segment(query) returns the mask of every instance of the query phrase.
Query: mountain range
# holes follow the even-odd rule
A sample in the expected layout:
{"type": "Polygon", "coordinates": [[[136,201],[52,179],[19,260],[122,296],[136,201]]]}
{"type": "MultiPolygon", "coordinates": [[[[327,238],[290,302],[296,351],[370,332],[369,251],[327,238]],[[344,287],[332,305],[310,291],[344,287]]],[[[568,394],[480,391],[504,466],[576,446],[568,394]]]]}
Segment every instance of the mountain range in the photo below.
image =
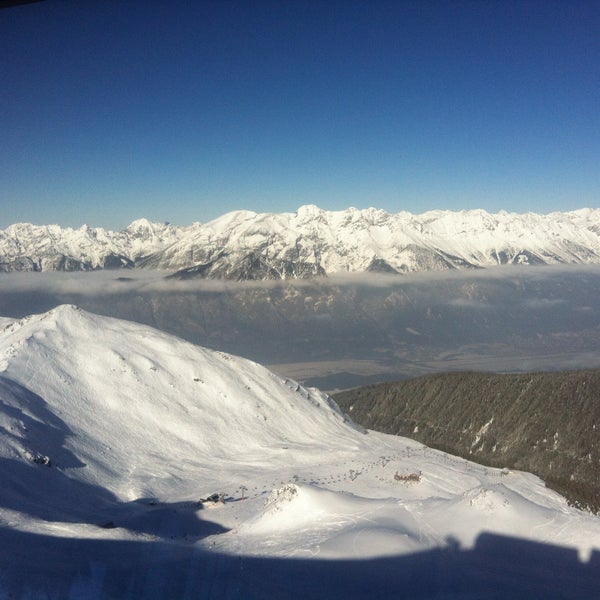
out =
{"type": "Polygon", "coordinates": [[[480,268],[503,264],[600,264],[600,209],[585,209],[547,214],[502,212],[491,214],[483,210],[453,211],[432,211],[417,215],[406,212],[391,214],[376,208],[327,211],[308,204],[291,213],[257,213],[249,211],[234,211],[209,222],[180,227],[168,223],[158,224],[141,218],[119,232],[86,226],[76,229],[50,225],[14,224],[0,232],[0,271],[72,271],[114,268],[136,268],[164,270],[181,279],[198,278],[240,280],[297,279],[346,272],[406,273],[419,271],[480,268]]]}

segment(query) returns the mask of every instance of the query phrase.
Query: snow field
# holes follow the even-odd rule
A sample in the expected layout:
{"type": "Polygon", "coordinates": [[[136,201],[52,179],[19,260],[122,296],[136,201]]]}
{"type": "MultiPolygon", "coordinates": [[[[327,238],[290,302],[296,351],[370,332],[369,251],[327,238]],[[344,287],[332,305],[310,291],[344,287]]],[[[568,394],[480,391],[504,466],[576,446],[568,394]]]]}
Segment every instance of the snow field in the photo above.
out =
{"type": "Polygon", "coordinates": [[[431,449],[408,439],[359,430],[325,394],[279,377],[248,360],[204,349],[144,326],[90,314],[71,306],[61,306],[48,313],[9,323],[0,335],[0,451],[3,487],[0,493],[0,524],[15,530],[65,538],[156,541],[164,540],[222,554],[306,558],[359,558],[410,554],[455,543],[468,549],[483,532],[493,532],[576,548],[583,557],[600,546],[600,518],[575,510],[533,475],[484,467],[431,449]],[[214,493],[223,493],[224,502],[198,502],[214,493]]]}

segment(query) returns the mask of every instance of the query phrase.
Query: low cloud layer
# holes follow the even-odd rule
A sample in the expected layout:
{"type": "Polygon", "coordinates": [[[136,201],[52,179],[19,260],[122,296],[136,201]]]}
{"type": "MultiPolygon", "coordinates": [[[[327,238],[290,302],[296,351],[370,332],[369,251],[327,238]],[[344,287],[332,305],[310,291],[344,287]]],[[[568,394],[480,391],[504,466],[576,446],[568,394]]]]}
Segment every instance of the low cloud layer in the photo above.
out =
{"type": "Polygon", "coordinates": [[[235,282],[165,279],[166,273],[151,271],[104,271],[89,273],[21,273],[0,275],[0,316],[15,318],[46,311],[59,304],[74,303],[89,311],[148,324],[198,344],[244,356],[265,364],[292,365],[310,381],[318,374],[328,389],[376,381],[381,375],[388,379],[427,372],[469,368],[499,371],[600,365],[600,322],[600,267],[500,267],[492,269],[393,276],[363,274],[342,275],[313,280],[277,282],[235,282]],[[370,374],[355,373],[355,364],[369,364],[370,374]],[[328,375],[314,365],[329,363],[328,375]]]}
{"type": "MultiPolygon", "coordinates": [[[[0,274],[0,293],[16,293],[39,292],[43,293],[94,296],[139,293],[166,293],[227,292],[243,291],[250,289],[274,289],[286,287],[307,288],[363,287],[384,288],[426,287],[438,283],[460,283],[510,280],[515,282],[542,281],[560,277],[587,276],[600,279],[600,265],[568,266],[561,265],[540,267],[502,266],[478,270],[461,270],[415,273],[403,275],[369,274],[363,273],[335,274],[330,277],[300,280],[235,282],[231,281],[199,279],[184,280],[168,279],[169,273],[151,270],[74,272],[14,273],[0,274]]],[[[457,305],[462,303],[456,298],[457,305]]],[[[474,301],[473,306],[481,303],[474,301]]]]}

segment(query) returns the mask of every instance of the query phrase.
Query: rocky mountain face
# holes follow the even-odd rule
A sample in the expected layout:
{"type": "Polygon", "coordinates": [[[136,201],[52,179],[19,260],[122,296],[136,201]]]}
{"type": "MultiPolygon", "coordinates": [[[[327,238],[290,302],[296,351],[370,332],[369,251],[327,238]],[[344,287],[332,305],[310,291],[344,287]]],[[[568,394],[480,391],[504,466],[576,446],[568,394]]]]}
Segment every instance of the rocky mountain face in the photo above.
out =
{"type": "Polygon", "coordinates": [[[160,224],[152,223],[145,219],[138,219],[121,232],[115,232],[101,228],[92,228],[86,225],[77,229],[65,228],[55,225],[14,224],[0,231],[0,272],[25,271],[87,271],[99,269],[132,268],[141,257],[164,248],[180,238],[185,230],[168,224],[160,224]]]}
{"type": "Polygon", "coordinates": [[[392,434],[411,437],[426,444],[487,465],[531,471],[544,479],[548,485],[558,491],[577,505],[600,512],[600,405],[597,400],[600,390],[600,370],[515,374],[489,374],[470,372],[433,375],[394,383],[373,385],[342,392],[333,396],[339,406],[348,412],[355,421],[365,427],[392,434]]]}
{"type": "Polygon", "coordinates": [[[502,264],[581,264],[600,263],[600,208],[544,215],[534,214],[488,213],[482,210],[460,211],[432,211],[419,215],[402,212],[395,214],[372,208],[363,210],[325,211],[315,206],[302,206],[294,213],[256,213],[244,210],[229,213],[205,224],[196,223],[186,227],[158,224],[141,219],[119,232],[84,226],[78,229],[23,224],[13,225],[0,232],[0,271],[89,270],[107,268],[139,268],[169,270],[180,279],[199,278],[245,280],[288,279],[305,278],[341,272],[363,272],[404,273],[420,271],[478,268],[502,264]]]}

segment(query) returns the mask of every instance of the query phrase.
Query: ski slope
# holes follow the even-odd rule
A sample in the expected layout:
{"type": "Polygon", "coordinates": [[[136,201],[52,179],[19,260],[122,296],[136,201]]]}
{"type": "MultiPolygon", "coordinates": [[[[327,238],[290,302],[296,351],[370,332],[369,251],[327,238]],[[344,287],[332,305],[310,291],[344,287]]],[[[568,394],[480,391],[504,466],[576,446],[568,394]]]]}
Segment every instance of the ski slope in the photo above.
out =
{"type": "MultiPolygon", "coordinates": [[[[361,566],[343,577],[356,577],[365,564],[372,566],[364,577],[387,581],[387,561],[411,561],[440,552],[446,565],[476,550],[488,534],[553,546],[577,561],[589,561],[600,547],[600,518],[573,508],[534,475],[488,468],[428,448],[408,439],[367,432],[354,425],[325,394],[279,377],[251,361],[193,345],[146,326],[91,314],[67,304],[43,314],[0,323],[0,597],[326,597],[348,595],[342,580],[333,588],[335,566],[356,560],[361,566]],[[314,569],[317,574],[304,595],[298,580],[314,569]],[[262,572],[274,574],[271,580],[257,576],[262,572]]],[[[400,581],[390,578],[382,598],[400,581]]]]}

